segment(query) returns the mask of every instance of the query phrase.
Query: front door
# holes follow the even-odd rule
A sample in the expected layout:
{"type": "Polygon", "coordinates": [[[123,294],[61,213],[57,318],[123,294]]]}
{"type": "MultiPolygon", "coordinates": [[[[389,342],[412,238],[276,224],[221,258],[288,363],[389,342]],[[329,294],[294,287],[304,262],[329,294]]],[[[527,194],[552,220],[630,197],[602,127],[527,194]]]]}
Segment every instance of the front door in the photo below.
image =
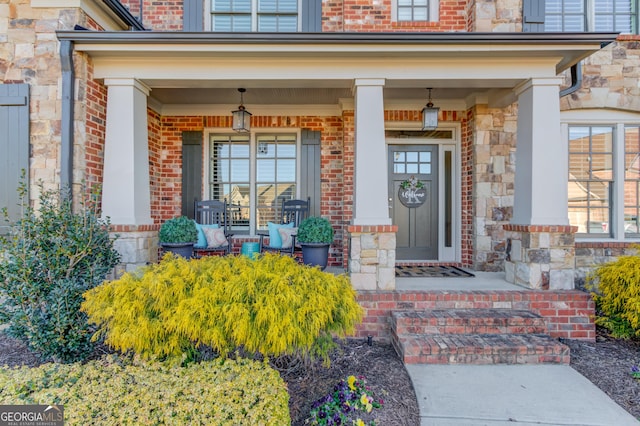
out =
{"type": "Polygon", "coordinates": [[[438,145],[389,145],[389,200],[390,216],[394,225],[398,225],[398,231],[396,237],[396,260],[438,260],[438,145]]]}

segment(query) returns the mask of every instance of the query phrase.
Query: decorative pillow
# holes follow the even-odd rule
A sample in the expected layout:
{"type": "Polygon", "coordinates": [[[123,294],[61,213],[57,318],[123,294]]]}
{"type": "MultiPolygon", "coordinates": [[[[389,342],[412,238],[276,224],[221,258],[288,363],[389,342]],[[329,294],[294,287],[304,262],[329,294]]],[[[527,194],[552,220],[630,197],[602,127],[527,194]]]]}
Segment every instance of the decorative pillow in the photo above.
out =
{"type": "Polygon", "coordinates": [[[288,228],[280,227],[278,231],[280,235],[282,243],[281,248],[285,249],[287,248],[291,248],[292,246],[293,235],[296,235],[297,231],[298,228],[294,227],[288,228]]]}
{"type": "Polygon", "coordinates": [[[207,246],[207,240],[203,230],[205,228],[215,228],[215,229],[219,228],[219,224],[200,224],[196,223],[196,228],[198,232],[198,239],[195,245],[195,247],[206,248],[207,246]]]}
{"type": "Polygon", "coordinates": [[[268,221],[269,241],[269,246],[275,248],[282,248],[282,239],[278,230],[281,228],[292,228],[295,223],[281,224],[276,224],[268,221]]]}
{"type": "Polygon", "coordinates": [[[207,243],[207,248],[216,248],[227,245],[228,243],[223,230],[218,228],[203,228],[204,233],[206,237],[207,243]]]}

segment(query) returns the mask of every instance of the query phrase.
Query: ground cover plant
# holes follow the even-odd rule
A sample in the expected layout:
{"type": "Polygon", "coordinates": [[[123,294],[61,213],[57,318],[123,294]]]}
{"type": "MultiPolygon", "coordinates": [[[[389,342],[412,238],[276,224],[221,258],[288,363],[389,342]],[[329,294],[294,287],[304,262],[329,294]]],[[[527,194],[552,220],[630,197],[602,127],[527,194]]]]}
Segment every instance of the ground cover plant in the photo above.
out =
{"type": "Polygon", "coordinates": [[[65,424],[74,425],[98,424],[109,425],[142,425],[146,424],[187,425],[220,425],[224,424],[285,425],[290,423],[287,388],[279,374],[265,363],[246,359],[221,359],[191,364],[185,367],[173,366],[167,364],[137,362],[128,357],[107,356],[84,364],[45,364],[36,368],[0,369],[0,404],[55,404],[64,406],[65,424]]]}
{"type": "MultiPolygon", "coordinates": [[[[120,259],[108,232],[109,222],[100,218],[96,203],[98,192],[91,193],[74,208],[69,193],[64,191],[48,191],[39,183],[38,209],[29,205],[26,187],[23,183],[19,189],[22,201],[22,217],[15,223],[11,223],[11,234],[0,238],[0,323],[8,324],[7,333],[27,343],[30,348],[44,358],[50,358],[60,362],[71,362],[85,358],[93,351],[91,340],[94,331],[87,321],[87,316],[79,310],[83,292],[100,284],[120,259]]],[[[4,217],[8,221],[5,208],[4,217]]]]}

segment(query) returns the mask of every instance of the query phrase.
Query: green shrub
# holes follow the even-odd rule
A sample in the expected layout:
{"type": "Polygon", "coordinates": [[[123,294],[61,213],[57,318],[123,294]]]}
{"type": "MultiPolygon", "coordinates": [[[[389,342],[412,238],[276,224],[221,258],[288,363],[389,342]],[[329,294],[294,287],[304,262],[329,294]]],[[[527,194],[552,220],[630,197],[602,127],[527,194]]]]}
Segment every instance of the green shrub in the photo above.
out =
{"type": "Polygon", "coordinates": [[[0,404],[53,404],[64,405],[65,424],[74,425],[100,424],[109,425],[140,425],[144,424],[193,425],[290,425],[287,387],[277,372],[264,363],[245,359],[204,362],[183,367],[171,367],[165,364],[143,364],[120,360],[114,356],[82,364],[46,364],[38,368],[0,369],[0,404]]]}
{"type": "Polygon", "coordinates": [[[621,338],[628,338],[634,336],[640,336],[640,256],[635,255],[631,256],[621,256],[615,261],[597,267],[587,278],[588,288],[594,290],[593,294],[599,316],[595,320],[596,324],[603,326],[611,331],[613,336],[621,338]]]}
{"type": "Polygon", "coordinates": [[[185,243],[196,242],[198,238],[197,233],[197,229],[194,221],[185,216],[180,216],[168,220],[163,223],[159,231],[159,243],[185,243]]]}
{"type": "Polygon", "coordinates": [[[85,358],[92,351],[91,338],[94,332],[87,322],[85,314],[79,311],[83,292],[101,283],[120,259],[107,230],[109,223],[98,218],[94,201],[96,193],[81,202],[77,213],[73,212],[69,195],[55,191],[46,191],[40,182],[39,207],[37,211],[29,205],[24,184],[18,189],[22,199],[23,215],[12,227],[12,233],[7,237],[0,237],[0,322],[9,323],[8,334],[26,342],[30,348],[44,358],[51,358],[58,362],[69,362],[85,358]]]}
{"type": "Polygon", "coordinates": [[[322,217],[312,216],[303,220],[300,224],[297,233],[297,240],[302,243],[323,243],[328,244],[333,243],[334,231],[329,220],[322,217]]]}
{"type": "Polygon", "coordinates": [[[132,350],[143,357],[176,360],[189,359],[199,345],[206,344],[225,356],[241,346],[247,351],[268,356],[291,355],[319,355],[328,361],[328,353],[333,346],[332,333],[341,336],[354,332],[356,323],[362,318],[362,310],[355,300],[355,292],[346,276],[335,276],[310,267],[298,265],[291,257],[267,254],[253,261],[245,256],[207,257],[191,261],[168,254],[157,264],[146,267],[139,273],[130,273],[87,292],[82,308],[89,316],[89,320],[99,326],[99,333],[105,336],[105,343],[121,351],[132,350]]]}

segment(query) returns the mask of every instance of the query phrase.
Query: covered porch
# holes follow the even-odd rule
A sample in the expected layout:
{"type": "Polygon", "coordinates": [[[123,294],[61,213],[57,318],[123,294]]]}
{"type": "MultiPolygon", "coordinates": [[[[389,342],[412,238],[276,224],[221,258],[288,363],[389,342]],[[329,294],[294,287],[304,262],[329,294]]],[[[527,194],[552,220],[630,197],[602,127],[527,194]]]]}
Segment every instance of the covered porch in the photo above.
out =
{"type": "MultiPolygon", "coordinates": [[[[57,33],[60,40],[72,43],[76,54],[87,55],[89,78],[96,93],[103,96],[104,127],[98,126],[98,142],[102,136],[102,210],[120,232],[126,262],[133,266],[153,260],[153,229],[164,220],[183,212],[186,171],[200,178],[196,191],[204,198],[215,196],[211,138],[226,136],[232,147],[231,112],[239,106],[238,87],[247,88],[243,103],[253,115],[246,143],[249,153],[246,209],[253,218],[259,209],[258,147],[261,135],[293,135],[297,145],[294,198],[315,197],[314,213],[331,219],[336,231],[331,263],[348,269],[355,287],[364,290],[392,290],[398,287],[394,272],[399,246],[405,245],[403,225],[395,222],[393,211],[394,166],[390,161],[391,147],[401,147],[409,155],[430,150],[440,166],[433,194],[429,227],[415,221],[408,242],[430,229],[432,250],[412,258],[411,251],[403,261],[445,262],[481,270],[507,270],[507,280],[534,287],[572,288],[572,240],[567,211],[567,148],[560,136],[559,90],[564,83],[559,74],[616,37],[608,34],[463,33],[449,34],[292,34],[120,33],[75,31],[57,33]],[[420,112],[427,101],[427,88],[433,88],[433,101],[440,110],[437,131],[422,132],[420,112]],[[301,153],[314,139],[318,141],[317,179],[301,177],[309,168],[301,153]],[[199,141],[191,145],[200,155],[200,165],[185,167],[185,132],[199,141]],[[535,259],[528,257],[531,250],[543,253],[535,259]],[[528,243],[541,237],[543,242],[534,247],[528,243]],[[310,189],[305,183],[312,181],[317,185],[310,189]]],[[[253,238],[262,224],[251,219],[238,238],[253,238]]],[[[85,125],[98,121],[89,108],[85,125]]],[[[81,134],[73,145],[83,145],[81,134]]],[[[427,165],[435,170],[436,160],[427,165]]]]}

